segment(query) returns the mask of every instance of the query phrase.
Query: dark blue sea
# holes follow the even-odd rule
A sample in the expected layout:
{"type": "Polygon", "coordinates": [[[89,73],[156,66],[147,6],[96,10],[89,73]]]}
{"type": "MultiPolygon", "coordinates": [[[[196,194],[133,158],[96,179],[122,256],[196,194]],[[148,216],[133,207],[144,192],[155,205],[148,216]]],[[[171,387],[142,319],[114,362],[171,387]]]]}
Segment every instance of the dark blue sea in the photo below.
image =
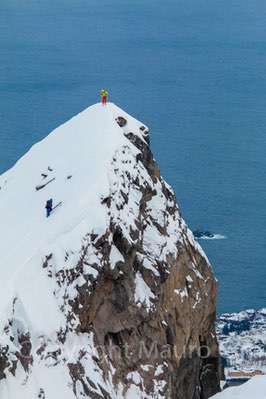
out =
{"type": "Polygon", "coordinates": [[[199,228],[227,236],[224,240],[200,241],[211,260],[220,284],[218,306],[219,312],[240,310],[246,308],[266,307],[266,80],[266,2],[262,0],[122,0],[0,0],[0,173],[10,167],[32,144],[45,136],[54,128],[84,108],[98,101],[98,92],[103,86],[108,89],[114,102],[151,127],[153,149],[163,175],[174,188],[185,218],[193,230],[199,228]]]}

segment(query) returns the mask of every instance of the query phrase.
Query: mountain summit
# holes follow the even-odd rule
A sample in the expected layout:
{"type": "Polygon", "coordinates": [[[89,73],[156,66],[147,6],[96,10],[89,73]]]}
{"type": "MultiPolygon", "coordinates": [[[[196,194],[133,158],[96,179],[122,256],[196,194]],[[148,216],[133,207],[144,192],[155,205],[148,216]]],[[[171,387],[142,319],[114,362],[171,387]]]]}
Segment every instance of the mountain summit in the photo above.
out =
{"type": "Polygon", "coordinates": [[[79,399],[87,397],[94,399],[161,399],[165,398],[188,399],[205,399],[219,391],[218,352],[214,323],[215,319],[216,284],[209,262],[182,218],[172,189],[163,179],[151,153],[148,128],[112,103],[105,106],[98,104],[91,106],[58,128],[36,145],[9,170],[0,177],[0,254],[0,399],[79,399]],[[45,203],[52,198],[54,207],[48,219],[45,212],[45,203]]]}

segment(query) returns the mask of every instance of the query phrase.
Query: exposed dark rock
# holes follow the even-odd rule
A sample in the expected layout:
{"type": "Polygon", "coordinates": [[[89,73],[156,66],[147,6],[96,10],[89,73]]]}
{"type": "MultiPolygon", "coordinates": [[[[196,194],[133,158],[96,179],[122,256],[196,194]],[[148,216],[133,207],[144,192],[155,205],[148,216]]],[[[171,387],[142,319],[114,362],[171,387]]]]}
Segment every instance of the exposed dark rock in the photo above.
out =
{"type": "Polygon", "coordinates": [[[0,380],[1,380],[7,377],[6,376],[5,372],[9,365],[8,356],[8,347],[0,347],[0,380]]]}
{"type": "Polygon", "coordinates": [[[116,119],[116,121],[120,127],[124,127],[127,123],[127,121],[124,117],[120,116],[119,115],[116,119]]]}
{"type": "Polygon", "coordinates": [[[203,238],[214,238],[214,234],[209,231],[207,231],[195,230],[196,231],[193,231],[194,236],[198,239],[203,238]]]}

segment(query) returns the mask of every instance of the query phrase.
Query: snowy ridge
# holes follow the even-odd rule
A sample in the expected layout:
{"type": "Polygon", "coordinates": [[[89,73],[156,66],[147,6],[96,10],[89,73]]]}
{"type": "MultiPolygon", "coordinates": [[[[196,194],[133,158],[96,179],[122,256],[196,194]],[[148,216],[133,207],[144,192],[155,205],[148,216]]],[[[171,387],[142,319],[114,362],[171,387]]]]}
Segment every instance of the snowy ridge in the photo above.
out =
{"type": "MultiPolygon", "coordinates": [[[[148,128],[110,102],[105,108],[100,104],[93,105],[58,128],[21,158],[12,169],[0,176],[0,235],[5,238],[0,240],[0,397],[6,399],[45,399],[118,398],[163,399],[168,391],[168,366],[155,360],[152,365],[134,363],[134,367],[127,365],[123,369],[104,355],[102,360],[99,345],[105,348],[109,341],[119,342],[129,335],[131,340],[138,343],[141,329],[154,331],[154,324],[158,325],[158,336],[162,342],[167,341],[169,334],[181,336],[172,321],[178,306],[197,317],[204,326],[205,339],[212,341],[212,348],[216,347],[215,336],[206,327],[206,323],[213,323],[207,313],[200,314],[198,305],[203,302],[213,305],[216,289],[208,259],[182,219],[172,190],[163,180],[149,148],[148,128]],[[44,206],[48,198],[53,198],[54,204],[63,203],[46,219],[44,206]],[[151,326],[144,326],[156,312],[165,320],[164,325],[156,319],[151,326]],[[184,257],[180,267],[176,263],[179,255],[184,257]],[[162,286],[165,282],[167,292],[162,294],[162,286]],[[173,277],[169,283],[168,278],[172,273],[173,277]]],[[[187,331],[191,338],[195,329],[191,321],[187,331]]],[[[201,333],[195,332],[195,345],[199,344],[198,338],[201,333]]],[[[209,307],[204,305],[201,312],[207,312],[209,307]]]]}

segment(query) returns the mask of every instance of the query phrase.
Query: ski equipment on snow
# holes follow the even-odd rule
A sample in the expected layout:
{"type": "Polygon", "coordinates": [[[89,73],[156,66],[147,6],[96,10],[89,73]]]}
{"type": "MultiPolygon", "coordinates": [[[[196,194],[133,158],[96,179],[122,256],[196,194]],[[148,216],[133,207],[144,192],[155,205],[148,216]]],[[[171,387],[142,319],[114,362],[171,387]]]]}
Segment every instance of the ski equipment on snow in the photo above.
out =
{"type": "Polygon", "coordinates": [[[35,187],[36,191],[38,191],[42,189],[47,186],[47,185],[55,180],[55,178],[50,179],[49,181],[44,184],[38,185],[35,187]]]}

